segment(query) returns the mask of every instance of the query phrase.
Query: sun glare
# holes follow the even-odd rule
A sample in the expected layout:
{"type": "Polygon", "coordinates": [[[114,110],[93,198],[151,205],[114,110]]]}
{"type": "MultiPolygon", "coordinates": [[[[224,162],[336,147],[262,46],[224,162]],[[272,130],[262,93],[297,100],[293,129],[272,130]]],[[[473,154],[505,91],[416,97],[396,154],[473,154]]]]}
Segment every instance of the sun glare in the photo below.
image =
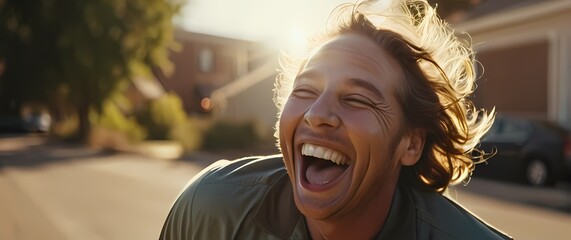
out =
{"type": "Polygon", "coordinates": [[[285,42],[283,46],[279,46],[282,48],[287,51],[289,55],[299,56],[303,54],[304,53],[307,46],[308,35],[308,31],[296,26],[297,27],[291,27],[288,33],[287,42],[285,42]]]}
{"type": "Polygon", "coordinates": [[[274,0],[252,0],[246,1],[224,0],[192,0],[185,8],[185,17],[182,23],[185,29],[210,34],[262,42],[280,49],[291,51],[303,50],[306,46],[308,36],[317,30],[322,29],[331,10],[341,3],[355,1],[353,0],[290,0],[286,1],[274,0]]]}
{"type": "Polygon", "coordinates": [[[307,37],[307,33],[302,28],[298,27],[292,27],[289,32],[289,40],[292,45],[293,45],[304,47],[306,45],[307,37]]]}

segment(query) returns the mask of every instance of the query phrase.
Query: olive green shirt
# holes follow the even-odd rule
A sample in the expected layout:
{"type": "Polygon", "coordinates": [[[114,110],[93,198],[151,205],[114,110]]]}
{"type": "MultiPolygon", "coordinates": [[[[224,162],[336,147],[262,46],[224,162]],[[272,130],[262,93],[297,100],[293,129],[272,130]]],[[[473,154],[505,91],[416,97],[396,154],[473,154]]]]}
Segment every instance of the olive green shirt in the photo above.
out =
{"type": "MultiPolygon", "coordinates": [[[[299,212],[294,203],[291,183],[280,155],[264,157],[251,157],[232,161],[222,160],[211,165],[193,178],[174,204],[166,220],[160,236],[160,240],[205,239],[310,239],[304,216],[299,212]]],[[[377,239],[512,239],[481,221],[452,201],[436,192],[423,192],[409,185],[399,183],[385,224],[377,239]]]]}

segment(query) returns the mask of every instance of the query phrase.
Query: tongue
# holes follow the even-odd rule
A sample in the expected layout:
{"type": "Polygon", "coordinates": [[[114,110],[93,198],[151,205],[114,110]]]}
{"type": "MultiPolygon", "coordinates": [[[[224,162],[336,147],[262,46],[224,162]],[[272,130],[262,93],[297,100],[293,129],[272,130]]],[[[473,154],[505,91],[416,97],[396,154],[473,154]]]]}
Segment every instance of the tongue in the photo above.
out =
{"type": "Polygon", "coordinates": [[[314,185],[324,185],[329,183],[333,181],[339,177],[345,170],[345,168],[341,166],[334,164],[329,161],[323,160],[317,160],[307,168],[306,177],[309,182],[314,185]]]}

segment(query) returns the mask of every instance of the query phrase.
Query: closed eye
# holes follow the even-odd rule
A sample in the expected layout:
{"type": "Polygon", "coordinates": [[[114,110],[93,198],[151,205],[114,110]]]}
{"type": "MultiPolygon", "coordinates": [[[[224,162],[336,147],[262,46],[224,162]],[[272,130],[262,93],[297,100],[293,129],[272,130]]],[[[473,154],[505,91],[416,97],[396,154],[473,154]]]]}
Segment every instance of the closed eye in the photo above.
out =
{"type": "Polygon", "coordinates": [[[349,104],[349,105],[357,107],[375,107],[376,105],[373,101],[361,95],[352,94],[343,98],[343,100],[349,104]]]}
{"type": "Polygon", "coordinates": [[[293,90],[291,95],[300,98],[311,98],[317,95],[317,91],[309,87],[305,86],[301,87],[298,87],[293,90]]]}

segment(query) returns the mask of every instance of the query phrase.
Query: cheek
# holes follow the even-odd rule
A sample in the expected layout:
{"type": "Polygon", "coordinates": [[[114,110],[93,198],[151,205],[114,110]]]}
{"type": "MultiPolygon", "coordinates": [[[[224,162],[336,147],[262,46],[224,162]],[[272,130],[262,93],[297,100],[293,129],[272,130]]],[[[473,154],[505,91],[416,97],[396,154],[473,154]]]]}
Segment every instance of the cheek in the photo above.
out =
{"type": "Polygon", "coordinates": [[[288,128],[288,127],[291,123],[293,117],[292,104],[289,102],[285,104],[283,109],[280,115],[279,121],[280,121],[279,125],[280,129],[280,132],[283,132],[284,129],[288,128]]]}
{"type": "Polygon", "coordinates": [[[364,112],[348,114],[352,126],[348,128],[353,130],[354,134],[358,136],[361,139],[365,140],[370,143],[379,143],[379,141],[389,139],[389,132],[391,127],[386,117],[384,117],[377,113],[372,111],[362,111],[364,112]]]}
{"type": "Polygon", "coordinates": [[[387,166],[392,166],[399,161],[394,160],[397,143],[400,142],[401,135],[402,123],[399,123],[400,119],[394,118],[397,114],[392,115],[387,112],[383,114],[371,111],[366,111],[361,113],[351,115],[351,125],[349,128],[355,143],[358,152],[361,152],[361,156],[366,156],[369,160],[370,167],[375,168],[379,168],[388,170],[387,166]]]}
{"type": "Polygon", "coordinates": [[[286,146],[285,145],[290,145],[296,128],[303,116],[304,112],[302,106],[297,101],[290,99],[285,104],[279,119],[279,134],[280,144],[283,150],[286,146]]]}
{"type": "Polygon", "coordinates": [[[282,112],[280,116],[279,123],[279,142],[285,165],[292,182],[295,182],[293,173],[295,173],[294,168],[294,160],[293,145],[292,147],[295,132],[298,125],[303,115],[303,111],[299,104],[294,101],[290,99],[286,103],[282,112]]]}
{"type": "Polygon", "coordinates": [[[286,103],[280,116],[280,129],[284,128],[285,129],[295,128],[297,125],[299,121],[303,116],[304,112],[304,104],[300,101],[296,101],[295,99],[291,99],[286,102],[286,103]]]}

